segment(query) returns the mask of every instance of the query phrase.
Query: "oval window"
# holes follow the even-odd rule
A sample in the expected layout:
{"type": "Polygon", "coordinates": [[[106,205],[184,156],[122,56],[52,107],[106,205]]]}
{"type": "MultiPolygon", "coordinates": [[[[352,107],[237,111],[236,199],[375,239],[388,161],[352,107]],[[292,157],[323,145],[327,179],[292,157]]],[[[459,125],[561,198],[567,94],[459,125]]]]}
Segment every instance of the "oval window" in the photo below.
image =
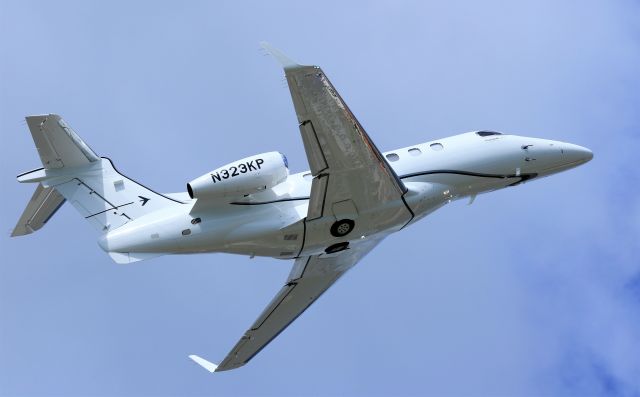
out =
{"type": "Polygon", "coordinates": [[[395,153],[390,153],[386,155],[386,157],[389,161],[394,162],[399,160],[399,156],[395,153]]]}
{"type": "Polygon", "coordinates": [[[482,137],[497,135],[502,135],[501,133],[493,131],[480,131],[476,132],[476,134],[482,137]]]}
{"type": "Polygon", "coordinates": [[[419,156],[421,154],[421,150],[418,148],[412,148],[408,150],[408,153],[413,156],[419,156]]]}
{"type": "Polygon", "coordinates": [[[431,149],[436,150],[434,151],[439,151],[443,149],[443,145],[439,143],[434,143],[430,145],[431,149]]]}

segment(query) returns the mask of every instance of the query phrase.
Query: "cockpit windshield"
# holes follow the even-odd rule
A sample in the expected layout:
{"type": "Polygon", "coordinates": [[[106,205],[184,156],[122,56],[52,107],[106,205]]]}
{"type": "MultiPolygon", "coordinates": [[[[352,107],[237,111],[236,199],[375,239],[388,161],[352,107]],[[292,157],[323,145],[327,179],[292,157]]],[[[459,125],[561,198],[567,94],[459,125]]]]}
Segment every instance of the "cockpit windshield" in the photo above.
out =
{"type": "Polygon", "coordinates": [[[502,135],[502,133],[493,131],[477,131],[476,134],[482,137],[490,136],[495,135],[502,135]]]}

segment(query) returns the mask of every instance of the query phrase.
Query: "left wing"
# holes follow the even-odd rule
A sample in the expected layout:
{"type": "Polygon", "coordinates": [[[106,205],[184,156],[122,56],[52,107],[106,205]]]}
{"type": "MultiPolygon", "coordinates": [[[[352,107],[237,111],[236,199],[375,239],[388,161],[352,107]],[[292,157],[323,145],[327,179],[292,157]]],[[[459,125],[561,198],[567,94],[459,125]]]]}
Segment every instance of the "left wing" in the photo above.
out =
{"type": "Polygon", "coordinates": [[[195,355],[189,357],[210,372],[216,372],[234,369],[244,365],[248,362],[300,315],[348,270],[352,267],[378,244],[382,240],[373,238],[352,245],[350,249],[331,255],[324,254],[298,258],[295,262],[286,283],[254,323],[240,339],[219,366],[209,362],[195,355]]]}

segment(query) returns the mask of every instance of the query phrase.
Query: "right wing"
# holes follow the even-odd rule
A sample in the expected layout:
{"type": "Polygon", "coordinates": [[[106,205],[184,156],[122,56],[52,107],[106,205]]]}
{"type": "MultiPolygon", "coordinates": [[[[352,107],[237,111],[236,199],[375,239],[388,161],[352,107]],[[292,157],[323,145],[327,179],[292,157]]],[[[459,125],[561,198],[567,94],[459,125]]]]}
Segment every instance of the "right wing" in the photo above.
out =
{"type": "Polygon", "coordinates": [[[406,205],[398,207],[394,213],[379,210],[390,203],[402,200],[407,188],[393,170],[320,67],[298,65],[267,43],[262,43],[263,47],[279,61],[284,69],[298,121],[305,150],[313,178],[307,217],[310,222],[323,217],[340,219],[344,217],[353,218],[359,213],[358,221],[367,235],[388,228],[390,224],[406,224],[413,218],[412,212],[406,205]]]}
{"type": "Polygon", "coordinates": [[[324,254],[299,258],[296,260],[286,283],[254,323],[245,333],[229,353],[219,366],[209,362],[195,355],[189,357],[210,372],[216,372],[234,369],[244,365],[258,353],[311,305],[348,270],[352,267],[378,244],[382,240],[373,238],[352,245],[349,249],[333,255],[324,254]]]}

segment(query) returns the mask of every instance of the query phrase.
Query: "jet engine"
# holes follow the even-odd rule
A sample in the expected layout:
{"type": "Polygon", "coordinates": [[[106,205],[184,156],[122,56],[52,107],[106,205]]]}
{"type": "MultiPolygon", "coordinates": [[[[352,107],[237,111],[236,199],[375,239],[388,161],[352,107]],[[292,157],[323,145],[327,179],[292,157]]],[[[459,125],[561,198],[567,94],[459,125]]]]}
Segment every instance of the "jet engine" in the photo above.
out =
{"type": "Polygon", "coordinates": [[[268,152],[241,159],[223,166],[197,178],[187,184],[187,190],[190,198],[215,198],[233,196],[246,195],[271,188],[286,180],[289,174],[287,158],[279,152],[268,152]]]}

